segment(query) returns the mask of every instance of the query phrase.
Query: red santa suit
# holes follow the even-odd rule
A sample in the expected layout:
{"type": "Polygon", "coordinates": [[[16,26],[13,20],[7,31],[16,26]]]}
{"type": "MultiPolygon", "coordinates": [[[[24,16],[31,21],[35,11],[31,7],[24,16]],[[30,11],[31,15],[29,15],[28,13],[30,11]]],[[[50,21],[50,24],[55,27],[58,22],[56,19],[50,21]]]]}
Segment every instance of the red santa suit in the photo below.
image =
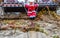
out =
{"type": "Polygon", "coordinates": [[[28,9],[27,14],[30,18],[36,17],[36,10],[35,12],[36,8],[37,10],[38,4],[34,4],[30,5],[31,4],[27,4],[24,6],[28,9]]]}

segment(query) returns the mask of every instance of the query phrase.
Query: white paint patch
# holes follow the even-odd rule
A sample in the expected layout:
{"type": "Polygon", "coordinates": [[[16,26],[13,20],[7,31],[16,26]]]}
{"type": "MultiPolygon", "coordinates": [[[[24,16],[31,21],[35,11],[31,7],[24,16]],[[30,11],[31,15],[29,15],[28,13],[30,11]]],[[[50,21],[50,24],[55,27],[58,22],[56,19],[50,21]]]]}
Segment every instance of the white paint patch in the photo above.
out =
{"type": "Polygon", "coordinates": [[[57,11],[57,15],[60,15],[60,9],[58,10],[57,11]]]}

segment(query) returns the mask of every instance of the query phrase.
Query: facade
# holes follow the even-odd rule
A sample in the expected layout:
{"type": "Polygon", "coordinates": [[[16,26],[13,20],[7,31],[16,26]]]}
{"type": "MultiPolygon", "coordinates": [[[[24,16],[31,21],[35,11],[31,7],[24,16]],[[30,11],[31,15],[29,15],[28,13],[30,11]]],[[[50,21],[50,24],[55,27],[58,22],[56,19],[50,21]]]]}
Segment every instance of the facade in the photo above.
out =
{"type": "Polygon", "coordinates": [[[12,3],[17,2],[17,3],[20,2],[30,2],[28,1],[35,2],[46,3],[46,2],[49,3],[53,1],[51,0],[4,0],[5,3],[10,3],[14,2],[12,3]]]}
{"type": "MultiPolygon", "coordinates": [[[[25,8],[24,5],[25,3],[29,3],[31,1],[31,2],[38,3],[39,4],[39,8],[38,11],[40,11],[41,8],[45,7],[47,4],[49,7],[51,7],[52,10],[55,7],[56,9],[57,3],[55,3],[53,0],[5,0],[3,1],[3,6],[2,7],[4,8],[4,11],[7,11],[8,10],[10,12],[11,10],[10,9],[13,9],[13,13],[14,11],[16,12],[18,11],[21,12],[23,10],[23,11],[25,11],[25,8]],[[20,9],[22,9],[21,11],[20,9]],[[16,8],[16,10],[15,9],[16,8]],[[8,9],[9,9],[9,10],[8,9]]],[[[56,10],[55,8],[54,10],[56,10]]]]}
{"type": "Polygon", "coordinates": [[[51,10],[55,11],[58,4],[52,0],[3,0],[4,1],[1,0],[0,1],[2,1],[2,5],[1,4],[0,6],[2,6],[3,11],[6,13],[16,12],[14,13],[21,12],[26,12],[26,10],[24,6],[24,4],[31,2],[29,1],[39,4],[37,11],[38,12],[42,9],[46,7],[44,6],[49,6],[50,10],[51,10]]]}

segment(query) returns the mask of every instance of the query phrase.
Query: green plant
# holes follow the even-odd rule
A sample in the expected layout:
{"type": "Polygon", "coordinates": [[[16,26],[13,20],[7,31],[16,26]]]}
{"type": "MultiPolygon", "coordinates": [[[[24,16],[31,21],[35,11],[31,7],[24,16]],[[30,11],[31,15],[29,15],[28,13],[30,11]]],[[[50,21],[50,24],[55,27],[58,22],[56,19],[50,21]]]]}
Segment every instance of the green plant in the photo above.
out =
{"type": "Polygon", "coordinates": [[[58,35],[54,35],[53,38],[60,38],[58,35]]]}

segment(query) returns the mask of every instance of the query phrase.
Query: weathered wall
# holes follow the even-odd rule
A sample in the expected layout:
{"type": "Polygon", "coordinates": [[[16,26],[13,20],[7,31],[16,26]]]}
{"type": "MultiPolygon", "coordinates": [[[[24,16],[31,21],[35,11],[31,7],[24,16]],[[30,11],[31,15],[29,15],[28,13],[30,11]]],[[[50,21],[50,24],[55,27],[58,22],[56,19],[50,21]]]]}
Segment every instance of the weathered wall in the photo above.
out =
{"type": "Polygon", "coordinates": [[[0,4],[2,1],[3,0],[0,0],[0,4]]]}
{"type": "Polygon", "coordinates": [[[2,0],[0,0],[1,3],[2,0]]]}

